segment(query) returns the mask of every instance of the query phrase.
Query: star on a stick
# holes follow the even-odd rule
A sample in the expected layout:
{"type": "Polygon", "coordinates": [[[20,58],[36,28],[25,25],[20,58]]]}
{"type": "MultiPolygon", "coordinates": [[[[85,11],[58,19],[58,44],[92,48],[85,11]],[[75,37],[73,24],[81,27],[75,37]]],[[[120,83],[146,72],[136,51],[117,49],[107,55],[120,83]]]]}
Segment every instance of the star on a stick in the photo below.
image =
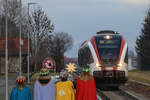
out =
{"type": "Polygon", "coordinates": [[[73,63],[70,63],[65,66],[67,67],[66,70],[71,73],[75,71],[76,67],[77,66],[73,63]]]}

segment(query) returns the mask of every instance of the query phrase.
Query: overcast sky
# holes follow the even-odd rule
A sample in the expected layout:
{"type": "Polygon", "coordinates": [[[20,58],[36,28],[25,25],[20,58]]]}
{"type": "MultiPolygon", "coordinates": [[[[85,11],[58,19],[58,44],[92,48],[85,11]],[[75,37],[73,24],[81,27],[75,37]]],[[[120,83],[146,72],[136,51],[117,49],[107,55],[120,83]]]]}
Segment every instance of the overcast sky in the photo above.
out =
{"type": "Polygon", "coordinates": [[[135,41],[140,32],[144,18],[146,14],[147,9],[150,7],[150,0],[23,0],[24,3],[31,2],[37,2],[43,9],[48,15],[50,19],[51,19],[55,26],[55,32],[67,32],[73,36],[74,40],[74,47],[69,51],[64,55],[66,55],[70,57],[77,57],[78,53],[78,49],[80,45],[84,40],[88,39],[98,31],[106,29],[109,29],[118,31],[124,36],[127,41],[129,45],[129,50],[134,50],[135,45],[135,41]]]}

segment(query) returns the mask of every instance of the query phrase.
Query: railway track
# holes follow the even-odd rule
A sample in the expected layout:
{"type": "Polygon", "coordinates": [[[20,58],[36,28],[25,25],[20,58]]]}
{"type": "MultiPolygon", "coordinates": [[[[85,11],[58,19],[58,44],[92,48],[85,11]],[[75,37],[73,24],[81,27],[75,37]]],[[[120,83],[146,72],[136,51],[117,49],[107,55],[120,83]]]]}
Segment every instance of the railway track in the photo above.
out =
{"type": "Polygon", "coordinates": [[[99,95],[102,99],[103,100],[148,100],[148,99],[140,97],[139,97],[128,91],[126,91],[121,88],[119,88],[119,89],[114,91],[112,90],[106,90],[108,91],[104,90],[97,89],[97,91],[99,95]]]}
{"type": "Polygon", "coordinates": [[[140,82],[133,80],[129,80],[127,84],[123,86],[119,86],[121,87],[117,90],[113,91],[114,90],[109,90],[107,89],[108,90],[103,90],[97,89],[98,94],[102,99],[103,100],[150,100],[150,84],[148,84],[140,82]]]}
{"type": "Polygon", "coordinates": [[[123,91],[117,90],[119,91],[115,91],[107,90],[109,91],[101,90],[97,89],[98,93],[102,99],[103,100],[137,100],[131,97],[132,96],[128,96],[125,94],[121,92],[123,91]]]}

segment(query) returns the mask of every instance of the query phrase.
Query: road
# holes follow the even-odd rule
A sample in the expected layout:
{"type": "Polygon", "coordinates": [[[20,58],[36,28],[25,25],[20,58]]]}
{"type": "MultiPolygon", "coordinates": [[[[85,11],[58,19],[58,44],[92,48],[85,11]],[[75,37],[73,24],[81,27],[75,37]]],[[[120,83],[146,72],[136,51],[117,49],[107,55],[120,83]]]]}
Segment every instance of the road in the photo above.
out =
{"type": "MultiPolygon", "coordinates": [[[[0,100],[5,100],[5,78],[6,77],[2,76],[0,78],[0,100]]],[[[9,77],[8,80],[9,78],[8,83],[8,90],[10,96],[10,93],[13,87],[14,89],[15,85],[16,87],[15,82],[16,77],[12,76],[14,77],[9,77]]]]}

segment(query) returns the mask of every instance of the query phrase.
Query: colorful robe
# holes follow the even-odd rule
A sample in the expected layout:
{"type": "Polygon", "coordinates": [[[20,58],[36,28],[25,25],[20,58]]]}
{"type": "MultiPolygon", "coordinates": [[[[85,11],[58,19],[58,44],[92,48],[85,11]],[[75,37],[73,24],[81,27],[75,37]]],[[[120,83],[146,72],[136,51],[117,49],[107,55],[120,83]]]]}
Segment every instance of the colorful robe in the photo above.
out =
{"type": "Polygon", "coordinates": [[[34,87],[34,100],[56,100],[56,91],[55,80],[51,79],[51,80],[47,85],[43,86],[37,81],[35,82],[34,87]]]}
{"type": "Polygon", "coordinates": [[[75,95],[74,91],[73,84],[72,82],[68,80],[69,81],[63,81],[65,82],[61,81],[56,84],[56,100],[75,100],[75,95]]]}
{"type": "Polygon", "coordinates": [[[19,90],[17,86],[16,88],[13,88],[11,93],[10,98],[9,100],[32,100],[32,96],[31,93],[30,88],[26,87],[23,87],[22,90],[19,90]]]}
{"type": "Polygon", "coordinates": [[[86,81],[81,80],[80,77],[77,79],[76,94],[76,100],[97,100],[96,92],[96,88],[94,79],[93,76],[90,80],[86,81]]]}

